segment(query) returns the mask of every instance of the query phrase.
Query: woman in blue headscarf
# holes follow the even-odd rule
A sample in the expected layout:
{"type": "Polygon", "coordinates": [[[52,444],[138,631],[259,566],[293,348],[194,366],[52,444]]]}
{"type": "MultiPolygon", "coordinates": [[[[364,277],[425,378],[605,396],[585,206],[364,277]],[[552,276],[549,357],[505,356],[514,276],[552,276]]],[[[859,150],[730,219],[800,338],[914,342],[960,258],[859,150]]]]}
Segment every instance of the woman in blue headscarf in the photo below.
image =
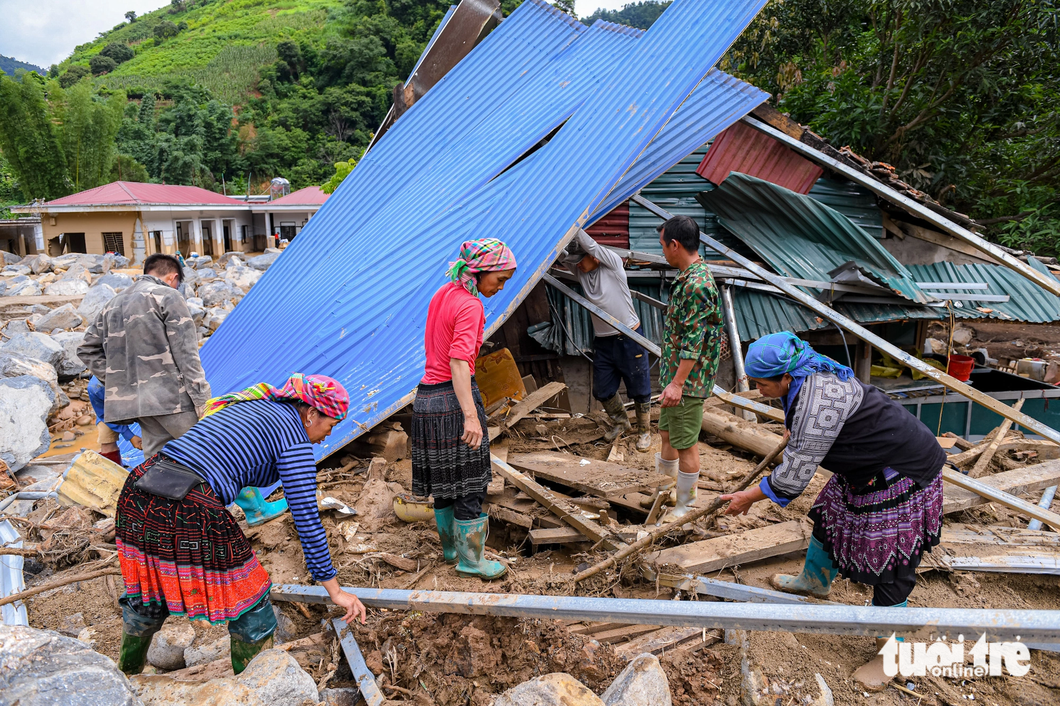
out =
{"type": "MultiPolygon", "coordinates": [[[[746,372],[764,396],[782,399],[789,442],[781,464],[756,487],[721,498],[731,501],[726,514],[745,514],[753,503],[767,498],[784,507],[802,492],[821,465],[833,473],[808,513],[815,526],[803,569],[799,576],[776,575],[770,580],[778,590],[825,597],[836,574],[873,587],[873,605],[904,607],[913,588],[922,553],[939,543],[943,500],[941,470],[947,457],[933,434],[923,423],[877,389],[856,379],[852,369],[814,351],[808,344],[787,331],[762,337],[749,346],[745,364],[746,372]]],[[[882,657],[875,658],[853,674],[865,689],[883,689],[889,679],[883,672],[882,657]]]]}

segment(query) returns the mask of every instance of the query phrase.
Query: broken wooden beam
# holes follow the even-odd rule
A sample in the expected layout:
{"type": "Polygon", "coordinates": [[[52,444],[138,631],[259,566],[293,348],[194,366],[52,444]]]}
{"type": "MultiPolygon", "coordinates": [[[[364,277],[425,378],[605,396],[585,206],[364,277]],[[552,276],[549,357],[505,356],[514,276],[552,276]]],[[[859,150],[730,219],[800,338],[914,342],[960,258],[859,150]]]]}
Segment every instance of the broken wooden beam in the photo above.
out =
{"type": "MultiPolygon", "coordinates": [[[[1016,496],[1026,492],[1043,490],[1060,482],[1060,461],[1047,461],[1047,462],[1011,471],[999,473],[976,480],[981,485],[1016,496]]],[[[951,485],[944,487],[943,513],[948,514],[972,508],[990,502],[987,498],[967,490],[951,485]]]]}
{"type": "Polygon", "coordinates": [[[658,655],[664,652],[678,648],[693,645],[703,646],[718,642],[721,638],[721,633],[717,631],[698,628],[688,628],[670,627],[657,630],[615,647],[615,653],[627,660],[631,660],[644,653],[658,655]]]}
{"type": "Polygon", "coordinates": [[[1023,500],[1015,496],[990,486],[979,480],[970,478],[945,466],[942,471],[944,480],[952,484],[981,496],[991,502],[995,502],[1027,517],[1039,520],[1060,532],[1060,515],[1023,500]]]}
{"type": "Polygon", "coordinates": [[[658,568],[676,566],[680,573],[707,573],[789,553],[804,550],[808,547],[811,535],[811,527],[801,519],[790,521],[726,536],[686,544],[645,555],[644,560],[658,568]]]}
{"type": "Polygon", "coordinates": [[[535,478],[567,487],[580,492],[608,500],[631,492],[652,493],[659,485],[669,481],[669,477],[651,470],[634,469],[608,462],[559,453],[523,453],[510,455],[509,462],[513,467],[532,474],[535,478]]]}
{"type": "Polygon", "coordinates": [[[600,542],[612,549],[624,548],[626,544],[604,527],[592,520],[587,518],[583,510],[559,497],[495,456],[491,456],[493,467],[499,473],[510,483],[520,489],[555,515],[595,543],[600,542]]]}
{"type": "MultiPolygon", "coordinates": [[[[539,528],[530,530],[529,534],[533,547],[550,544],[574,544],[588,541],[586,537],[579,531],[571,527],[563,527],[559,528],[539,528]]],[[[626,525],[616,529],[615,534],[624,542],[636,541],[638,535],[644,531],[642,527],[635,525],[626,525]]]]}
{"type": "MultiPolygon", "coordinates": [[[[992,439],[977,460],[974,466],[968,473],[968,477],[975,479],[983,475],[988,468],[990,463],[1013,423],[1011,419],[1004,419],[996,431],[992,439]]],[[[1013,409],[1018,411],[1022,409],[1025,399],[1020,399],[1013,405],[1013,409]]]]}
{"type": "Polygon", "coordinates": [[[500,422],[501,431],[507,431],[519,421],[550,399],[561,393],[567,387],[565,383],[553,381],[529,394],[510,409],[500,422]]]}
{"type": "Polygon", "coordinates": [[[923,556],[922,567],[949,570],[1060,575],[1060,533],[1008,527],[980,527],[969,525],[950,525],[942,529],[941,544],[923,556]]]}

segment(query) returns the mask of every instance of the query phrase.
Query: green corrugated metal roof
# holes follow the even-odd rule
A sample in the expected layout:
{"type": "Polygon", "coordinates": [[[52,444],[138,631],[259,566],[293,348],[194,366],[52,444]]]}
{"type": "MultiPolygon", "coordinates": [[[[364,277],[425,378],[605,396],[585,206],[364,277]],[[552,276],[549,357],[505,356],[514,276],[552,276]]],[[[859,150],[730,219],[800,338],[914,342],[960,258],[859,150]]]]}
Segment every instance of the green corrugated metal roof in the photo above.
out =
{"type": "Polygon", "coordinates": [[[818,201],[842,213],[876,239],[884,239],[884,231],[882,223],[882,213],[878,207],[875,195],[867,189],[848,180],[822,177],[813,186],[808,195],[818,201]]]}
{"type": "Polygon", "coordinates": [[[717,214],[720,225],[748,245],[776,271],[788,276],[823,281],[830,280],[829,272],[853,260],[864,273],[900,296],[917,303],[926,303],[929,297],[917,287],[909,271],[889,253],[871,236],[844,215],[808,196],[804,196],[762,180],[739,173],[732,173],[718,188],[701,196],[701,200],[717,214]]]}
{"type": "MultiPolygon", "coordinates": [[[[986,318],[1036,323],[1048,323],[1060,320],[1060,297],[1051,294],[1013,270],[999,265],[981,264],[956,265],[947,261],[928,265],[912,265],[908,267],[918,282],[986,283],[990,287],[982,293],[989,294],[1008,294],[1010,299],[1004,303],[968,301],[953,302],[953,313],[959,318],[986,318]]],[[[954,290],[931,290],[940,292],[938,298],[944,298],[946,292],[973,294],[978,290],[954,290]]],[[[1042,264],[1031,257],[1031,266],[1052,276],[1042,264]]]]}

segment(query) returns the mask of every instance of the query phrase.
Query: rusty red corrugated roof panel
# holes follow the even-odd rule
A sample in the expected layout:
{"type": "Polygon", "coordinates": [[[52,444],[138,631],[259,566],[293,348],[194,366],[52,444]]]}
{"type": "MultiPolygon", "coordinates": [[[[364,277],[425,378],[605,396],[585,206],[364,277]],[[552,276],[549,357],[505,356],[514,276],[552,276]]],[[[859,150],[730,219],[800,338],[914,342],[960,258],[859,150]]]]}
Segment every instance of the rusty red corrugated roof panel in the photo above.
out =
{"type": "Polygon", "coordinates": [[[630,241],[629,226],[629,204],[627,200],[596,221],[592,226],[586,228],[586,233],[599,243],[610,246],[628,249],[630,241]]]}
{"type": "Polygon", "coordinates": [[[772,138],[740,122],[736,122],[716,138],[696,171],[701,176],[719,186],[731,172],[744,173],[786,188],[797,193],[806,194],[823,173],[823,169],[772,138]]]}
{"type": "Polygon", "coordinates": [[[195,186],[167,185],[117,181],[50,201],[46,205],[68,206],[73,205],[96,206],[121,205],[151,205],[155,204],[176,205],[244,205],[243,202],[195,186]]]}
{"type": "Polygon", "coordinates": [[[327,199],[329,195],[325,193],[317,186],[309,186],[291,193],[285,196],[270,202],[270,205],[305,205],[318,206],[323,204],[327,199]]]}

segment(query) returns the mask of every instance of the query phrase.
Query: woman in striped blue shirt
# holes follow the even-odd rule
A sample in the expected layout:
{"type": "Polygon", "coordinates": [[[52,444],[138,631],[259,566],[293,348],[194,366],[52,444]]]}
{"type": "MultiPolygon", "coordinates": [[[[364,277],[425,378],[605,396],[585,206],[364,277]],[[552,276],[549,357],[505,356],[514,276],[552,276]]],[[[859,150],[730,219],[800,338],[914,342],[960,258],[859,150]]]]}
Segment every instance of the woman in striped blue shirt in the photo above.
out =
{"type": "Polygon", "coordinates": [[[340,589],[316,505],[316,468],[312,445],[323,441],[348,411],[349,397],[342,385],[329,377],[293,375],[281,390],[264,383],[209,401],[206,415],[181,438],[167,443],[162,450],[130,473],[117,504],[116,529],[125,593],[120,600],[123,611],[123,635],[119,666],[127,675],[141,672],[151,640],[170,613],[229,625],[233,669],[238,675],[255,655],[270,644],[277,624],[269,597],[271,582],[232,515],[225,509],[244,487],[282,482],[310,574],[326,588],[333,602],[346,610],[344,620],[365,619],[365,609],[357,597],[340,589]],[[173,489],[174,479],[189,478],[190,489],[173,489]]]}

